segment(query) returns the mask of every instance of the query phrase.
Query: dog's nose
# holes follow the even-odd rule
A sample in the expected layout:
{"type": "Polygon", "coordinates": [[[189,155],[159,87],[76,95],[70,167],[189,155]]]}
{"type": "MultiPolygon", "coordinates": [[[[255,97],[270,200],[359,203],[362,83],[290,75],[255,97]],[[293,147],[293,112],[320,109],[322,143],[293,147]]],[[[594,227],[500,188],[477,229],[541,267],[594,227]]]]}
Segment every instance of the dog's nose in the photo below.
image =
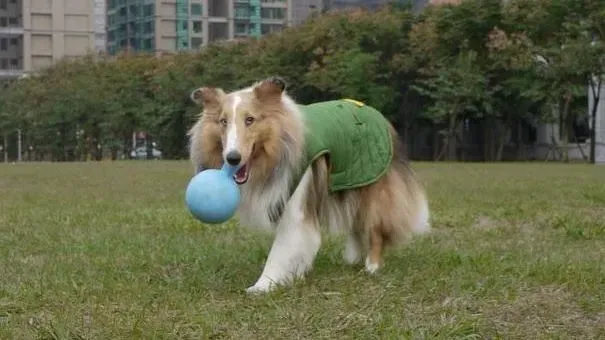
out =
{"type": "Polygon", "coordinates": [[[230,151],[226,156],[226,160],[230,165],[235,166],[239,164],[241,160],[241,154],[237,151],[230,151]]]}

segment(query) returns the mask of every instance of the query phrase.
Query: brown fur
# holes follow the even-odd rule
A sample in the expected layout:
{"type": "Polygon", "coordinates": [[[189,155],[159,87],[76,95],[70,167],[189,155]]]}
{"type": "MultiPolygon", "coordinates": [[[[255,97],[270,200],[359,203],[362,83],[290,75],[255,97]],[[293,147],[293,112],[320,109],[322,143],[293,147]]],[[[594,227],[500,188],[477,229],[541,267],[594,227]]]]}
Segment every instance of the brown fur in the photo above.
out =
{"type": "MultiPolygon", "coordinates": [[[[302,123],[289,112],[282,96],[284,84],[271,78],[258,84],[248,91],[241,91],[227,95],[220,89],[209,90],[205,87],[191,94],[195,101],[204,103],[204,111],[201,118],[190,131],[191,141],[191,157],[196,167],[217,168],[222,164],[222,146],[225,141],[225,127],[220,123],[221,119],[235,119],[240,141],[239,145],[243,163],[248,163],[251,169],[248,188],[261,188],[269,184],[271,175],[285,153],[291,156],[290,164],[296,164],[303,150],[304,136],[302,123]],[[232,108],[236,96],[241,100],[234,117],[232,108]],[[253,117],[254,123],[245,126],[246,117],[253,117]]],[[[396,131],[391,127],[391,132],[395,155],[387,173],[373,184],[360,188],[331,194],[328,189],[330,166],[327,157],[321,157],[312,164],[313,181],[308,187],[303,211],[306,221],[313,226],[326,225],[346,232],[353,236],[366,258],[366,261],[381,267],[384,248],[398,243],[414,231],[422,231],[418,223],[425,202],[425,194],[402,155],[403,150],[396,131]]]]}
{"type": "Polygon", "coordinates": [[[313,164],[313,170],[314,178],[313,187],[309,189],[310,196],[307,201],[307,216],[317,215],[321,216],[320,220],[326,222],[330,212],[326,211],[327,201],[331,201],[331,204],[346,207],[348,211],[356,211],[354,222],[348,232],[353,234],[368,256],[371,262],[382,266],[382,256],[384,247],[397,245],[414,231],[414,224],[419,209],[418,205],[424,197],[423,190],[414,178],[414,174],[403,158],[403,148],[395,130],[391,129],[392,139],[395,156],[391,164],[390,170],[378,181],[368,186],[340,193],[328,194],[329,169],[326,160],[323,156],[313,164]]]}

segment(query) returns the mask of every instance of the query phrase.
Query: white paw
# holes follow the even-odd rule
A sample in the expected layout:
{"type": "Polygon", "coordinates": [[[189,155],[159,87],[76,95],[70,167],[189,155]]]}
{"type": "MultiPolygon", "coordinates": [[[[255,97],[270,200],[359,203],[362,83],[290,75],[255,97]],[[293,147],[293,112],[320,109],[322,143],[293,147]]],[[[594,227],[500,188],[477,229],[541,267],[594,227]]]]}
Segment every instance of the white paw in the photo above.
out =
{"type": "Polygon", "coordinates": [[[251,294],[261,294],[269,292],[271,289],[270,287],[260,286],[255,285],[250,287],[249,286],[246,290],[246,293],[251,294]]]}
{"type": "Polygon", "coordinates": [[[250,294],[260,294],[267,293],[271,291],[275,288],[275,284],[269,281],[263,280],[261,280],[257,282],[252,286],[247,288],[246,292],[250,294]]]}
{"type": "Polygon", "coordinates": [[[360,262],[362,257],[358,250],[354,247],[349,245],[347,245],[344,251],[344,261],[348,264],[352,265],[356,264],[360,262]]]}
{"type": "Polygon", "coordinates": [[[365,263],[365,268],[368,273],[373,274],[380,268],[380,265],[376,263],[371,262],[370,258],[368,257],[367,256],[365,263]]]}

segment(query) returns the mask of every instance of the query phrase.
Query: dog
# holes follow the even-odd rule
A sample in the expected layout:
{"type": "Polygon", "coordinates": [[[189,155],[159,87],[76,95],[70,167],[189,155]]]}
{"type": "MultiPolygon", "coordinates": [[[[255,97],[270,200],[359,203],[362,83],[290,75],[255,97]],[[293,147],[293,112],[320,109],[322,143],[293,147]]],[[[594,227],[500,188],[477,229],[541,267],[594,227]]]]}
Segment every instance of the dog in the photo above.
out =
{"type": "Polygon", "coordinates": [[[303,277],[311,268],[321,243],[321,227],[328,226],[331,232],[344,232],[347,236],[343,260],[349,264],[365,263],[367,273],[374,273],[383,266],[383,251],[385,247],[399,244],[410,235],[430,231],[429,207],[425,191],[403,155],[402,143],[395,129],[380,112],[360,102],[348,99],[304,105],[299,104],[287,93],[285,81],[279,77],[270,77],[245,88],[228,93],[217,87],[201,87],[191,92],[190,98],[204,109],[188,133],[189,143],[189,154],[195,173],[211,168],[219,169],[225,161],[239,168],[233,179],[241,188],[241,202],[237,212],[240,223],[247,226],[266,228],[275,231],[275,237],[263,270],[257,281],[245,291],[252,293],[264,293],[303,277]]]}

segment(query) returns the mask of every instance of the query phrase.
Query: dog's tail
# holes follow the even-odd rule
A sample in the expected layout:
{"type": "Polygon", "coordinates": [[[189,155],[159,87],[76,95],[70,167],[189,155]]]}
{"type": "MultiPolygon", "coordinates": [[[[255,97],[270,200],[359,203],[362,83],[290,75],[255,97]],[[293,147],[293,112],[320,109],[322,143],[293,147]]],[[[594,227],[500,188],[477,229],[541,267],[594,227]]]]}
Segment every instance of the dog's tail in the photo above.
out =
{"type": "Polygon", "coordinates": [[[395,129],[391,126],[391,135],[394,148],[392,167],[400,185],[394,191],[397,197],[397,201],[406,216],[407,223],[407,227],[405,231],[415,233],[425,233],[431,230],[429,205],[425,191],[412,168],[410,166],[406,156],[405,147],[395,129]]]}

